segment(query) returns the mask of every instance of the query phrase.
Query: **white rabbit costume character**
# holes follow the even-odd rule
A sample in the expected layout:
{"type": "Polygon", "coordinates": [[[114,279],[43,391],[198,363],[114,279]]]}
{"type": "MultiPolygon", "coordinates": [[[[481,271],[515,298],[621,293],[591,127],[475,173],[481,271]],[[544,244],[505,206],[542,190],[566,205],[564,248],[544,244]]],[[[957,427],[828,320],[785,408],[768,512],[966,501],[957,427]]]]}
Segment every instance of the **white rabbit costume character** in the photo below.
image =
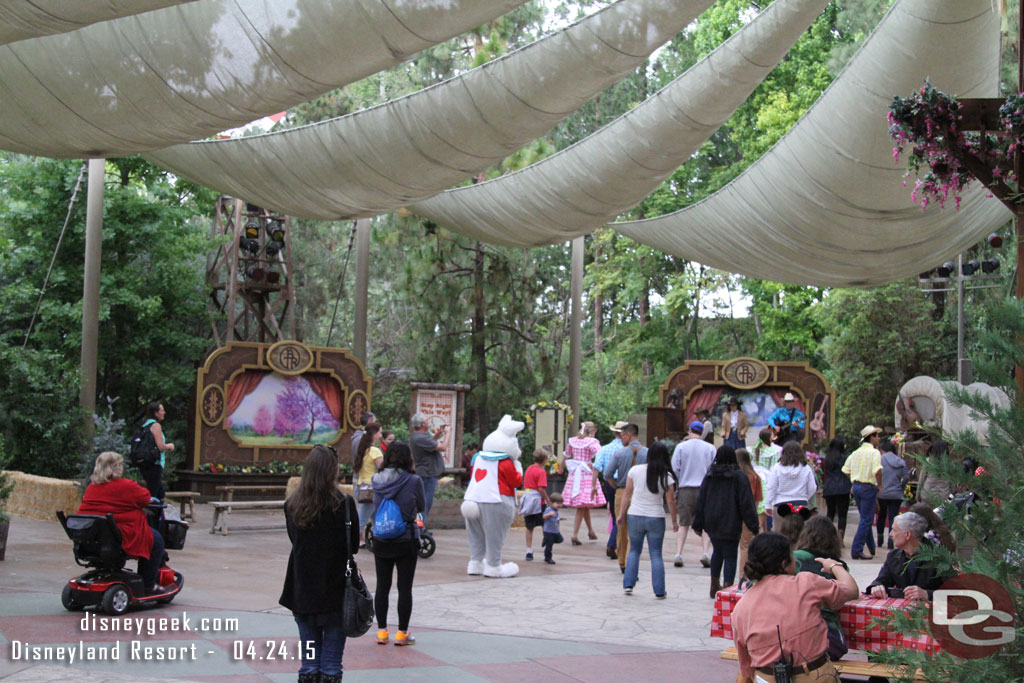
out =
{"type": "Polygon", "coordinates": [[[520,569],[515,562],[501,563],[502,548],[515,515],[515,489],[522,485],[522,467],[519,461],[521,451],[516,436],[525,423],[512,420],[509,415],[505,415],[494,432],[487,436],[474,460],[470,482],[467,488],[461,510],[465,520],[469,544],[470,558],[466,574],[500,578],[514,577],[520,569]]]}

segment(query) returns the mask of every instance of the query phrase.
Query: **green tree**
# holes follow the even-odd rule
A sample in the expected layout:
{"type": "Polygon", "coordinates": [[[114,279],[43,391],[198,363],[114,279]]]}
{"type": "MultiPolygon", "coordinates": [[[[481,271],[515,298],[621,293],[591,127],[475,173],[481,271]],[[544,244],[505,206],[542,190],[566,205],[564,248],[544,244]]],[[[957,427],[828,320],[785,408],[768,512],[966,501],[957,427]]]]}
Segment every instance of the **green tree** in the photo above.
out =
{"type": "Polygon", "coordinates": [[[948,328],[932,318],[932,305],[913,283],[905,281],[867,290],[833,290],[818,308],[820,324],[824,332],[821,351],[828,366],[826,374],[837,393],[836,418],[837,432],[853,438],[865,424],[892,425],[895,392],[908,380],[919,375],[948,376],[951,370],[955,348],[955,337],[951,338],[948,328]]]}
{"type": "MultiPolygon", "coordinates": [[[[136,419],[146,401],[161,400],[169,411],[168,433],[185,434],[187,411],[196,366],[208,344],[204,273],[208,228],[193,218],[212,206],[213,193],[176,179],[137,158],[108,161],[104,207],[97,396],[119,397],[118,417],[136,419]]],[[[59,250],[55,249],[81,162],[35,159],[9,154],[0,156],[0,222],[3,241],[10,246],[0,257],[0,355],[9,381],[0,389],[0,418],[16,468],[53,476],[73,476],[78,455],[85,450],[79,435],[78,378],[81,341],[81,308],[85,214],[84,187],[70,214],[68,228],[59,250]],[[57,256],[27,345],[25,338],[52,255],[57,256]]]]}

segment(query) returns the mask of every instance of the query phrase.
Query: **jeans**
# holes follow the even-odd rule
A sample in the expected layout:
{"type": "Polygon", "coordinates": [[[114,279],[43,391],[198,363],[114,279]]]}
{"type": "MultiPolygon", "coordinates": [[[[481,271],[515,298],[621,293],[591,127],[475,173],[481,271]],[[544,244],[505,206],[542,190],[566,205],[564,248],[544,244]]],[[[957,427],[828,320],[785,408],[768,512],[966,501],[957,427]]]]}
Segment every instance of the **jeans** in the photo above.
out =
{"type": "Polygon", "coordinates": [[[872,533],[878,488],[870,484],[859,482],[853,484],[852,491],[855,503],[859,513],[860,519],[851,548],[851,554],[855,557],[862,554],[865,543],[871,555],[875,553],[875,540],[872,533]]]}
{"type": "Polygon", "coordinates": [[[428,516],[431,509],[438,480],[438,477],[428,477],[420,476],[424,486],[425,502],[425,508],[423,515],[424,527],[426,527],[428,516]]]}
{"type": "Polygon", "coordinates": [[[419,552],[413,552],[407,555],[393,558],[375,555],[376,584],[374,602],[374,607],[379,629],[387,629],[387,623],[390,592],[394,570],[397,569],[398,615],[398,630],[408,631],[413,605],[412,589],[419,552]]]}
{"type": "Polygon", "coordinates": [[[724,578],[722,585],[728,586],[733,584],[735,580],[739,540],[715,538],[711,537],[713,551],[710,560],[710,572],[713,579],[719,578],[722,574],[724,566],[724,578]]]}
{"type": "Polygon", "coordinates": [[[616,548],[617,544],[617,538],[618,528],[616,516],[616,508],[614,499],[616,489],[609,484],[602,478],[600,481],[601,488],[607,502],[612,525],[607,545],[610,548],[616,548]]]}
{"type": "Polygon", "coordinates": [[[894,519],[899,514],[899,510],[902,504],[902,499],[890,500],[892,499],[878,499],[879,509],[879,513],[876,525],[877,535],[881,538],[887,523],[889,532],[891,533],[894,519]]]}
{"type": "Polygon", "coordinates": [[[545,560],[550,560],[552,557],[553,545],[563,543],[564,539],[561,533],[548,532],[546,530],[543,534],[542,546],[544,550],[544,556],[545,560]]]}
{"type": "Polygon", "coordinates": [[[163,563],[163,558],[165,550],[165,542],[158,530],[152,528],[153,538],[153,543],[149,560],[140,558],[138,561],[138,572],[142,579],[147,589],[152,588],[157,585],[158,572],[163,563]]]}
{"type": "Polygon", "coordinates": [[[640,557],[645,537],[648,543],[651,566],[652,584],[655,595],[664,595],[666,591],[665,584],[665,571],[662,550],[666,526],[665,517],[650,517],[634,515],[627,515],[627,524],[629,539],[629,545],[628,556],[623,577],[623,588],[633,588],[638,579],[640,557]]]}
{"type": "Polygon", "coordinates": [[[301,655],[299,674],[313,674],[322,673],[326,675],[335,676],[342,674],[342,659],[346,640],[340,616],[330,619],[330,623],[321,626],[317,618],[331,615],[294,615],[295,620],[298,626],[301,655]],[[311,650],[306,644],[312,643],[311,650]]]}

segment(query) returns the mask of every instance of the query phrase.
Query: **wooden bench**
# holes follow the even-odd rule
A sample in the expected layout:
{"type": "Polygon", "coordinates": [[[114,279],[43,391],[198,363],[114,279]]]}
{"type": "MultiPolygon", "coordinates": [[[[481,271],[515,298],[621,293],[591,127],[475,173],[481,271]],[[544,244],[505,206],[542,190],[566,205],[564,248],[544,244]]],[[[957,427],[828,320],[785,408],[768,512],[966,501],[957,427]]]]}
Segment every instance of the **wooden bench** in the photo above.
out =
{"type": "MultiPolygon", "coordinates": [[[[855,661],[839,660],[832,663],[838,674],[843,674],[870,677],[877,676],[885,678],[892,677],[899,677],[899,667],[891,667],[878,663],[863,661],[855,661]]],[[[735,646],[731,646],[722,651],[721,659],[737,661],[738,657],[735,646]]],[[[922,671],[918,670],[914,676],[914,681],[925,681],[922,671]]]]}
{"type": "Polygon", "coordinates": [[[287,489],[287,485],[226,485],[222,486],[217,486],[216,489],[221,495],[221,500],[229,503],[233,501],[233,496],[235,492],[251,492],[274,493],[284,494],[287,489]]]}
{"type": "MultiPolygon", "coordinates": [[[[285,500],[276,500],[274,501],[217,501],[209,503],[214,511],[213,521],[210,532],[212,534],[220,533],[222,535],[228,535],[227,514],[233,511],[256,510],[284,510],[285,500]]],[[[258,530],[281,529],[287,528],[284,524],[260,524],[241,527],[234,527],[238,530],[258,530]]]]}
{"type": "Polygon", "coordinates": [[[195,511],[195,499],[196,493],[191,491],[171,491],[165,493],[165,500],[173,505],[173,501],[178,501],[180,505],[180,515],[182,519],[194,522],[196,518],[195,511]],[[186,512],[186,504],[188,507],[188,512],[186,512]]]}

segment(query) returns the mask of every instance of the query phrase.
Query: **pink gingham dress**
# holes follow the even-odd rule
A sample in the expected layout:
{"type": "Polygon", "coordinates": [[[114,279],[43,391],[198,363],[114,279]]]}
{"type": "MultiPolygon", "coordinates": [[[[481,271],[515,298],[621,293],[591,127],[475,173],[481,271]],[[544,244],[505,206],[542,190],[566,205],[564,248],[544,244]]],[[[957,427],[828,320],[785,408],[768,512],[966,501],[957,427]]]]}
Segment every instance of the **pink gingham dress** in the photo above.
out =
{"type": "Polygon", "coordinates": [[[564,506],[589,508],[605,506],[606,501],[599,482],[594,487],[593,482],[593,461],[600,448],[600,444],[594,437],[570,437],[565,451],[568,474],[563,492],[564,506]],[[572,460],[579,464],[572,464],[572,460]]]}

